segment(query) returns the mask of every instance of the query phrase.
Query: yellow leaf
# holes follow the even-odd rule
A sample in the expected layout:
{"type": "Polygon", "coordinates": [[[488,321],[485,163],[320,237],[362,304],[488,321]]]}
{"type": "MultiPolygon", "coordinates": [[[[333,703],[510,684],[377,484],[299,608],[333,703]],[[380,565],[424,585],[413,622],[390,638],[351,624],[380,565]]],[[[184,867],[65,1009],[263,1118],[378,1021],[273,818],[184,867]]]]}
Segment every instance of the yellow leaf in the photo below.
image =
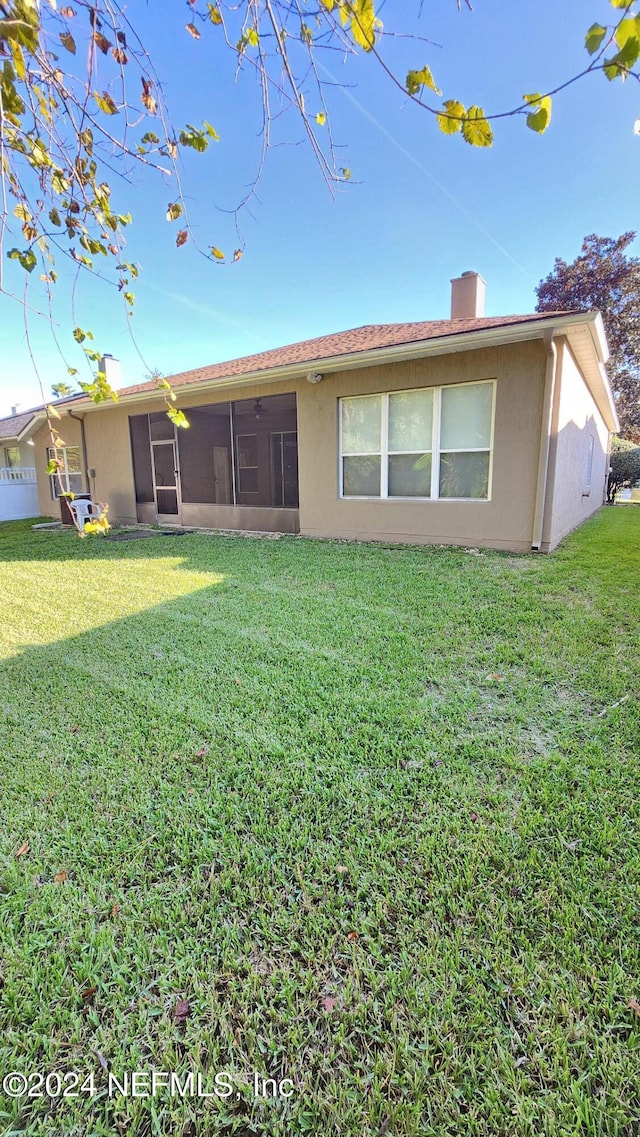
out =
{"type": "Polygon", "coordinates": [[[326,114],[323,112],[319,112],[315,117],[316,123],[321,126],[325,125],[326,121],[326,114]]]}
{"type": "Polygon", "coordinates": [[[465,113],[465,108],[463,104],[456,100],[446,100],[444,104],[444,113],[438,114],[437,119],[438,126],[443,133],[452,135],[460,131],[462,124],[462,120],[465,113]]]}
{"type": "Polygon", "coordinates": [[[491,147],[493,140],[493,134],[492,129],[481,108],[477,106],[472,106],[465,113],[462,124],[462,134],[466,142],[477,147],[491,147]]]}
{"type": "Polygon", "coordinates": [[[550,96],[543,96],[539,94],[525,94],[523,97],[526,103],[537,109],[531,111],[527,116],[526,122],[528,127],[537,133],[543,133],[547,128],[550,122],[551,117],[552,101],[550,96]]]}
{"type": "Polygon", "coordinates": [[[259,40],[259,36],[256,28],[252,26],[247,29],[246,36],[247,40],[253,47],[258,46],[259,40]]]}
{"type": "Polygon", "coordinates": [[[373,4],[373,0],[351,0],[350,8],[352,13],[350,27],[351,33],[355,41],[367,51],[371,50],[375,44],[376,18],[373,4]]]}
{"type": "Polygon", "coordinates": [[[26,76],[26,68],[23,51],[20,45],[17,41],[13,41],[12,48],[12,57],[16,75],[19,80],[24,80],[26,76]]]}
{"type": "Polygon", "coordinates": [[[221,250],[216,247],[212,247],[211,250],[212,255],[217,259],[222,260],[224,259],[225,255],[221,250]]]}
{"type": "Polygon", "coordinates": [[[406,86],[409,95],[414,96],[420,91],[421,87],[426,86],[439,96],[443,93],[437,86],[429,67],[425,65],[421,71],[411,70],[407,73],[406,86]]]}

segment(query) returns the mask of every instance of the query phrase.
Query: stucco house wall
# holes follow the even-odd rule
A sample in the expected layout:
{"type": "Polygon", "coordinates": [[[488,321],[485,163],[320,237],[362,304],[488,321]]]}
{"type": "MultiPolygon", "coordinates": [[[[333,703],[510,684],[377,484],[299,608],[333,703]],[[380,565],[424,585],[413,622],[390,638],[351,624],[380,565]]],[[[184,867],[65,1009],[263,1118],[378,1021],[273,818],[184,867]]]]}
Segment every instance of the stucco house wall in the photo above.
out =
{"type": "Polygon", "coordinates": [[[326,374],[321,384],[301,386],[298,404],[300,491],[300,531],[308,536],[374,539],[423,544],[432,543],[486,546],[527,552],[531,547],[546,353],[540,340],[486,349],[435,356],[420,360],[326,374]],[[496,379],[495,420],[491,500],[487,501],[399,501],[391,499],[347,500],[339,498],[338,403],[339,397],[475,381],[496,379]]]}
{"type": "MultiPolygon", "coordinates": [[[[188,417],[189,407],[235,399],[256,398],[294,389],[297,397],[300,506],[299,530],[308,536],[390,540],[399,542],[480,545],[523,551],[530,551],[540,430],[545,354],[540,341],[529,341],[494,348],[440,355],[421,360],[385,364],[325,375],[318,385],[304,380],[221,388],[216,394],[192,392],[179,400],[188,417]],[[340,500],[338,488],[339,453],[338,448],[339,397],[476,381],[497,380],[491,499],[485,502],[364,500],[340,500]]],[[[84,416],[88,466],[95,470],[95,497],[108,502],[110,520],[133,524],[137,519],[128,416],[161,410],[157,397],[133,404],[88,409],[84,416]]],[[[183,507],[183,523],[227,527],[260,527],[260,511],[206,505],[183,507]]],[[[45,515],[60,516],[60,502],[51,499],[46,471],[47,430],[42,428],[35,437],[35,452],[40,471],[40,509],[45,515]]],[[[81,446],[80,423],[65,414],[60,430],[68,446],[81,446]]],[[[294,527],[284,524],[296,511],[283,511],[283,529],[294,527]]]]}
{"type": "Polygon", "coordinates": [[[609,432],[565,339],[558,344],[558,363],[551,436],[549,474],[542,547],[545,552],[556,547],[563,537],[592,515],[605,501],[609,461],[609,432]]]}

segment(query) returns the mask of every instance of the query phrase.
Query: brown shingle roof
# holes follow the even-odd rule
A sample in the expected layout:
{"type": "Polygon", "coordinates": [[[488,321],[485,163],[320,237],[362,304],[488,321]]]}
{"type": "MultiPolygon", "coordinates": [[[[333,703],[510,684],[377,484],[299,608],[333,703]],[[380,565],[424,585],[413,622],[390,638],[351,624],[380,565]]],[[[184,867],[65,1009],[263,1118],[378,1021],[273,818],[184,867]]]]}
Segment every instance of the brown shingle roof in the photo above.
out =
{"type": "MultiPolygon", "coordinates": [[[[522,323],[548,319],[556,315],[567,316],[568,312],[558,313],[543,312],[535,314],[380,325],[369,325],[300,342],[248,356],[187,371],[168,377],[173,388],[236,377],[280,367],[309,364],[332,357],[384,348],[522,323]]],[[[156,382],[150,381],[125,388],[120,392],[125,395],[157,390],[156,382]]]]}
{"type": "Polygon", "coordinates": [[[8,416],[0,420],[0,440],[17,438],[30,422],[36,412],[32,410],[22,414],[8,416]]]}

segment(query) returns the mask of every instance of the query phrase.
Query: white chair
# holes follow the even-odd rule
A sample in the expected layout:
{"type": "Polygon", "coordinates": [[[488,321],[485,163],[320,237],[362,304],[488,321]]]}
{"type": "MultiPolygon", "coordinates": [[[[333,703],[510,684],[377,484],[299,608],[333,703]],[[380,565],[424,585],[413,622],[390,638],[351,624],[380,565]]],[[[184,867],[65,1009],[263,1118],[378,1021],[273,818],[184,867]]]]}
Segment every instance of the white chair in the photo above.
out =
{"type": "Polygon", "coordinates": [[[100,518],[105,515],[104,510],[100,504],[87,499],[75,499],[68,502],[69,508],[72,513],[77,527],[80,532],[84,533],[85,526],[88,521],[100,518]]]}

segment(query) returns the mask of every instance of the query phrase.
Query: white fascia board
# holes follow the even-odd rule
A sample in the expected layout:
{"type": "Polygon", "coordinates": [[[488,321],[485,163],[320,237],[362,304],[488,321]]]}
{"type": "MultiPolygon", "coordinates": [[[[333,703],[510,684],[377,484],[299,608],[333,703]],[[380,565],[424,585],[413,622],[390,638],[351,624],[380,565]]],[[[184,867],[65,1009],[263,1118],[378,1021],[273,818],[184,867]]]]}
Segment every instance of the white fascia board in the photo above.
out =
{"type": "Polygon", "coordinates": [[[29,440],[32,436],[46,420],[46,416],[43,411],[34,415],[30,422],[26,425],[17,437],[17,442],[23,442],[29,440]]]}
{"type": "Polygon", "coordinates": [[[590,325],[591,335],[599,362],[606,365],[609,359],[610,354],[603,321],[600,311],[596,311],[595,318],[590,325]]]}
{"type": "Polygon", "coordinates": [[[619,433],[620,429],[620,424],[616,409],[610,384],[606,369],[603,363],[599,363],[599,371],[606,408],[609,412],[608,416],[604,413],[605,422],[611,432],[615,433],[619,433]]]}

